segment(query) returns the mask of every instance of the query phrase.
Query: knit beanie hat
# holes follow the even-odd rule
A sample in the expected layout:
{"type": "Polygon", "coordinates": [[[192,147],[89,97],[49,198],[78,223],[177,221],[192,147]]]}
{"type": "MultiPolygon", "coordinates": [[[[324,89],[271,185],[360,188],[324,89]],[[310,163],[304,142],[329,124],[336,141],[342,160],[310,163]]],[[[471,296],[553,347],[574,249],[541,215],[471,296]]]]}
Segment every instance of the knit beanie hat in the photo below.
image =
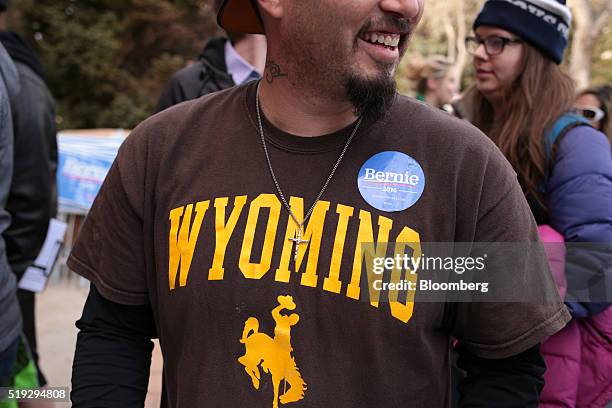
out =
{"type": "Polygon", "coordinates": [[[473,28],[474,30],[483,25],[501,28],[516,34],[539,50],[558,64],[562,62],[564,50],[567,46],[572,19],[570,9],[566,5],[566,0],[487,0],[474,23],[473,28]]]}
{"type": "Polygon", "coordinates": [[[5,11],[7,9],[9,2],[9,0],[0,0],[0,11],[5,11]]]}

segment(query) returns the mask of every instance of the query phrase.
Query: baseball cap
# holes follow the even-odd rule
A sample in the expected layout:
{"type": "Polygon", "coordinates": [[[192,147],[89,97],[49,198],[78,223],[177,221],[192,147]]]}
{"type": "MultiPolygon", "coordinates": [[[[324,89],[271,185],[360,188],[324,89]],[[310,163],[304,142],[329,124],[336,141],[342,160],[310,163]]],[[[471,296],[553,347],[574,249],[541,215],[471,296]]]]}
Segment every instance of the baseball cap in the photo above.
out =
{"type": "Polygon", "coordinates": [[[257,7],[254,0],[224,0],[219,10],[217,21],[220,26],[228,31],[239,33],[258,34],[264,34],[265,32],[257,7]]]}

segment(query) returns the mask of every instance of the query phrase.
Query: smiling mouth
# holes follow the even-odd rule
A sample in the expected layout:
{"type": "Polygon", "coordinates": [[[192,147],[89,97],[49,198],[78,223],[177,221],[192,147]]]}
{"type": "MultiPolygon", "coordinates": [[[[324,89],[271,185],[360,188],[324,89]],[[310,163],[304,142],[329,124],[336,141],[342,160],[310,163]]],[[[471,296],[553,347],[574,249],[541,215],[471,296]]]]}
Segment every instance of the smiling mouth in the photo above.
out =
{"type": "Polygon", "coordinates": [[[383,47],[387,49],[395,51],[402,44],[404,39],[406,35],[403,35],[398,33],[394,33],[379,31],[369,31],[360,35],[359,38],[368,43],[378,46],[383,47]]]}

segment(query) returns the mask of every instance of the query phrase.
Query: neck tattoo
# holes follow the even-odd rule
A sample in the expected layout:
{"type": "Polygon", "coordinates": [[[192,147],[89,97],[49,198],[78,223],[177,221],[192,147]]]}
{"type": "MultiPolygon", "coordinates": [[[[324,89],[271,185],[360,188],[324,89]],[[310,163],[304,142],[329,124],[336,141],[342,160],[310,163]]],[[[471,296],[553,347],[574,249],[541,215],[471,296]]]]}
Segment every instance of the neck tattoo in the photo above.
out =
{"type": "Polygon", "coordinates": [[[261,82],[257,83],[256,100],[256,110],[260,137],[270,173],[278,194],[284,206],[287,210],[290,216],[297,226],[294,238],[288,238],[295,246],[294,261],[297,261],[300,245],[309,243],[308,240],[302,239],[304,226],[311,215],[314,209],[333,178],[334,175],[350,145],[362,122],[362,117],[359,118],[342,151],[318,195],[302,221],[300,222],[291,209],[279,184],[272,166],[265,138],[262,122],[259,96],[260,92],[260,86],[261,82]]]}
{"type": "Polygon", "coordinates": [[[275,78],[286,77],[287,77],[287,74],[283,72],[281,68],[277,63],[272,60],[267,60],[266,63],[265,70],[266,72],[265,77],[267,81],[267,82],[271,84],[274,80],[275,78]]]}

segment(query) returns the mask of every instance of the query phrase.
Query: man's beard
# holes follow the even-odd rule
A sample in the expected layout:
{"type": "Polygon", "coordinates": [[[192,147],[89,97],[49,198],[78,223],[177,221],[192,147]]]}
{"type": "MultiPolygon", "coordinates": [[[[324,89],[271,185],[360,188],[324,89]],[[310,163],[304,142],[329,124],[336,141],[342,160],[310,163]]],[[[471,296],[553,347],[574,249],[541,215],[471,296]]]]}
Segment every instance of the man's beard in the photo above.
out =
{"type": "Polygon", "coordinates": [[[288,80],[305,89],[313,90],[313,94],[319,96],[325,95],[331,100],[351,103],[356,116],[361,117],[367,121],[375,121],[383,118],[394,102],[396,92],[396,84],[394,78],[395,66],[387,64],[380,64],[376,73],[367,76],[351,66],[358,49],[357,38],[354,42],[353,48],[342,53],[343,47],[339,47],[332,41],[322,41],[319,33],[307,31],[313,27],[300,27],[292,26],[289,34],[281,38],[283,54],[287,57],[286,64],[291,66],[288,71],[295,73],[288,80]],[[295,43],[301,43],[302,47],[295,47],[295,43]],[[299,42],[293,39],[300,38],[299,42]],[[299,31],[293,34],[293,30],[299,31]]]}
{"type": "Polygon", "coordinates": [[[347,96],[354,108],[354,112],[356,116],[361,117],[366,121],[374,122],[384,117],[392,106],[396,95],[396,83],[392,75],[381,73],[372,78],[366,78],[353,73],[348,78],[345,85],[347,96]]]}

